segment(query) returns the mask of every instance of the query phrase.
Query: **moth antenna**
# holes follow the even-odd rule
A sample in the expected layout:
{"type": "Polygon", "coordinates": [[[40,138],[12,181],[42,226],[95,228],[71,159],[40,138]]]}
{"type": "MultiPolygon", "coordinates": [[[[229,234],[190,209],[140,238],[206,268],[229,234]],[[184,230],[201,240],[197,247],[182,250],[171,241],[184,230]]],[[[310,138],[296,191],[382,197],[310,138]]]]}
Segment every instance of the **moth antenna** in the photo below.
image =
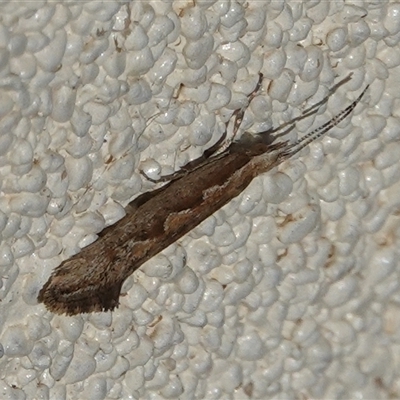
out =
{"type": "Polygon", "coordinates": [[[354,101],[347,107],[327,122],[301,138],[291,145],[289,145],[289,148],[281,153],[280,156],[281,159],[286,159],[292,156],[300,151],[314,141],[322,136],[330,130],[337,125],[349,115],[360,101],[369,87],[368,84],[358,98],[354,101]]]}

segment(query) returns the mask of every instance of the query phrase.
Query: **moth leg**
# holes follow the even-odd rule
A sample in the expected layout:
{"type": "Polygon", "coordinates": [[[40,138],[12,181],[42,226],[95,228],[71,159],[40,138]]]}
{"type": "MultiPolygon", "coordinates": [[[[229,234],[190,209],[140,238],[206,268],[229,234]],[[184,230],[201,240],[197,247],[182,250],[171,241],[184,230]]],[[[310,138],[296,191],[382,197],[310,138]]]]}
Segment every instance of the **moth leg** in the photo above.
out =
{"type": "Polygon", "coordinates": [[[187,174],[190,170],[191,169],[185,169],[185,168],[187,164],[185,166],[171,174],[161,176],[157,179],[153,179],[149,177],[141,170],[140,173],[144,177],[151,182],[155,183],[170,182],[179,179],[187,174]]]}
{"type": "Polygon", "coordinates": [[[165,175],[156,180],[149,177],[140,169],[140,174],[144,176],[148,180],[154,183],[167,182],[179,179],[184,176],[189,172],[192,171],[202,165],[205,161],[211,157],[219,157],[223,155],[235,139],[238,131],[243,120],[244,114],[249,104],[258,93],[262,84],[263,74],[259,72],[259,79],[254,90],[248,96],[248,101],[247,106],[240,109],[235,110],[230,119],[225,124],[225,130],[216,143],[209,148],[205,150],[202,156],[195,160],[191,161],[186,164],[179,170],[171,174],[165,175]],[[233,133],[230,139],[226,140],[228,127],[228,126],[233,116],[234,120],[233,127],[233,133]]]}
{"type": "Polygon", "coordinates": [[[244,114],[248,106],[259,91],[262,83],[263,78],[263,74],[259,72],[259,79],[253,92],[248,95],[248,102],[246,107],[239,109],[235,110],[232,115],[230,119],[225,123],[225,130],[221,136],[216,143],[206,150],[200,158],[189,163],[182,168],[186,168],[189,164],[196,163],[196,166],[201,165],[203,161],[216,156],[224,153],[235,139],[240,126],[243,120],[244,114]],[[232,118],[234,118],[233,129],[233,133],[230,139],[226,140],[229,123],[231,122],[232,118]]]}
{"type": "Polygon", "coordinates": [[[203,154],[202,156],[196,159],[189,162],[183,166],[178,170],[172,173],[173,174],[164,175],[157,179],[153,179],[146,175],[146,173],[142,170],[139,171],[141,175],[145,177],[148,180],[154,183],[169,182],[177,180],[181,178],[201,165],[206,161],[208,157],[203,154]]]}
{"type": "Polygon", "coordinates": [[[230,121],[227,121],[226,125],[226,129],[224,134],[221,141],[221,137],[220,140],[216,143],[220,146],[214,150],[214,154],[220,154],[226,151],[235,139],[243,120],[245,112],[250,104],[254,97],[256,97],[261,87],[263,78],[263,74],[259,72],[259,79],[254,90],[247,96],[248,100],[247,106],[240,109],[235,110],[232,116],[234,119],[232,134],[232,136],[221,145],[220,144],[225,140],[227,132],[228,125],[230,121]]]}
{"type": "MultiPolygon", "coordinates": [[[[171,174],[161,176],[160,178],[156,180],[148,177],[142,170],[139,171],[141,175],[142,175],[148,180],[154,183],[167,182],[171,182],[179,179],[191,172],[200,167],[207,162],[210,157],[203,154],[202,156],[196,159],[189,162],[182,167],[178,170],[171,174]]],[[[226,152],[222,152],[212,156],[212,159],[215,160],[223,157],[226,152]]]]}

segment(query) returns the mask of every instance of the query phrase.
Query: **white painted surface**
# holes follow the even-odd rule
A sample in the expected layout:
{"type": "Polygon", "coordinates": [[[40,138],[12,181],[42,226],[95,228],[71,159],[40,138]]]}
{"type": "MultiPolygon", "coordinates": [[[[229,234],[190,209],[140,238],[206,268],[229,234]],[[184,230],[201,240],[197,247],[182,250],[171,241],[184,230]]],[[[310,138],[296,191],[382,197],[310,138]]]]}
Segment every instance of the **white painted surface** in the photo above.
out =
{"type": "Polygon", "coordinates": [[[0,243],[1,288],[0,365],[2,399],[129,399],[360,398],[399,398],[398,307],[400,171],[399,162],[399,4],[283,1],[137,2],[11,2],[1,5],[0,42],[0,243]],[[335,83],[352,73],[352,79],[337,90],[316,114],[300,122],[287,138],[294,140],[319,125],[353,101],[367,83],[372,85],[356,111],[325,137],[269,174],[256,179],[244,193],[151,261],[126,281],[120,308],[114,312],[71,317],[53,315],[36,302],[37,293],[55,266],[95,239],[95,234],[123,216],[123,205],[154,186],[139,173],[142,169],[151,179],[173,172],[217,141],[234,109],[247,105],[247,95],[253,91],[261,71],[265,77],[262,90],[246,113],[244,124],[252,133],[277,127],[323,99],[335,83]]]}

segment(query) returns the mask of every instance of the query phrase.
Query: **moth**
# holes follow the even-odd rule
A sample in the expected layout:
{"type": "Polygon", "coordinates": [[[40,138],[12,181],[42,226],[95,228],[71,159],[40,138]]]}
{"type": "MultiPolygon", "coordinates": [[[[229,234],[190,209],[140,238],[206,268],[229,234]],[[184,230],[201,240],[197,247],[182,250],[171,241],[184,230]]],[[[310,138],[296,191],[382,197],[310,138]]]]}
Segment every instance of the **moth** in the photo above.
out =
{"type": "MultiPolygon", "coordinates": [[[[98,312],[112,310],[119,305],[119,297],[123,282],[145,262],[176,241],[241,193],[255,177],[272,169],[297,153],[310,143],[326,133],[344,119],[352,112],[367,90],[368,85],[354,102],[330,120],[291,145],[287,140],[269,145],[262,133],[255,135],[245,134],[240,140],[234,141],[221,152],[217,153],[213,147],[213,153],[188,164],[176,173],[168,177],[170,181],[160,188],[143,194],[128,205],[126,216],[101,232],[97,241],[82,249],[79,253],[64,261],[54,271],[39,293],[38,301],[43,302],[50,311],[59,314],[75,315],[81,313],[98,312]]],[[[242,121],[244,110],[236,110],[234,114],[234,129],[237,130],[242,121]]],[[[262,75],[256,89],[249,97],[254,96],[260,85],[262,75]]]]}

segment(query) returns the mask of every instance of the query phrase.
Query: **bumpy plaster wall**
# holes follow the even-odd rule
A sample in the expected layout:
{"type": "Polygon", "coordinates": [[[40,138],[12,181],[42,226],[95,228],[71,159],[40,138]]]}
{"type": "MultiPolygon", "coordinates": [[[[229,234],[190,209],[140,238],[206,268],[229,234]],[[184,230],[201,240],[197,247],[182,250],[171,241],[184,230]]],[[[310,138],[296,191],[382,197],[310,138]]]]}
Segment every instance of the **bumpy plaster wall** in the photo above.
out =
{"type": "Polygon", "coordinates": [[[1,327],[0,392],[1,399],[143,399],[170,398],[190,399],[301,398],[399,398],[399,306],[400,108],[400,3],[385,1],[190,1],[27,2],[3,1],[0,6],[0,206],[1,327]],[[56,265],[96,238],[95,234],[124,215],[123,207],[137,195],[156,186],[139,173],[141,168],[151,179],[170,173],[199,155],[219,138],[232,111],[245,105],[261,71],[264,75],[263,89],[247,111],[244,127],[254,133],[285,123],[325,97],[333,85],[352,73],[352,79],[338,88],[317,114],[299,122],[288,135],[292,141],[320,124],[354,100],[367,83],[372,85],[354,113],[324,138],[272,172],[256,179],[244,193],[146,265],[125,282],[120,308],[114,312],[72,317],[53,315],[36,302],[37,293],[56,265]]]}

